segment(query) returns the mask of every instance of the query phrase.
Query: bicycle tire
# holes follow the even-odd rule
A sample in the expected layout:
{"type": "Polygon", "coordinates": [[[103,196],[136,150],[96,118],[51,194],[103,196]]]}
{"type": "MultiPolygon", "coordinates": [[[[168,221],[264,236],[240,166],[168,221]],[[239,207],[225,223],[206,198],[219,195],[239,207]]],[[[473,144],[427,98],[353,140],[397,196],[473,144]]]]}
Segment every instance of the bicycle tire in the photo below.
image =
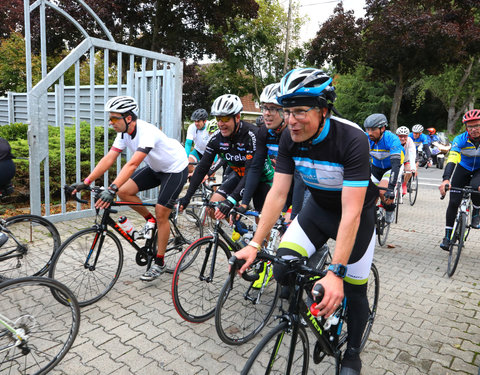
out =
{"type": "MultiPolygon", "coordinates": [[[[203,237],[203,228],[200,224],[200,221],[198,217],[193,211],[187,210],[177,216],[176,225],[170,224],[170,237],[168,242],[164,260],[166,265],[166,273],[173,273],[180,258],[184,250],[197,239],[203,237]]],[[[157,242],[155,240],[155,254],[156,252],[156,246],[157,242]]]]}
{"type": "Polygon", "coordinates": [[[398,223],[399,207],[401,198],[402,190],[402,185],[401,183],[397,183],[395,193],[395,221],[396,225],[398,223]]]}
{"type": "MultiPolygon", "coordinates": [[[[223,286],[219,296],[215,311],[215,328],[221,340],[227,344],[232,345],[240,345],[253,339],[263,328],[267,323],[274,311],[277,303],[280,292],[280,288],[273,278],[268,270],[264,274],[270,274],[270,278],[259,288],[254,288],[255,282],[247,281],[236,274],[230,274],[223,286]]],[[[262,261],[258,265],[262,270],[266,262],[262,261]]],[[[273,268],[270,264],[266,266],[273,272],[273,268]]]]}
{"type": "Polygon", "coordinates": [[[55,255],[49,271],[49,277],[58,280],[70,288],[75,295],[78,301],[80,306],[87,306],[99,300],[107,294],[113,287],[120,275],[123,264],[123,251],[121,243],[116,236],[109,231],[105,231],[105,236],[103,244],[101,246],[101,252],[94,269],[85,267],[86,258],[93,244],[94,250],[90,259],[92,264],[98,253],[98,247],[101,241],[97,237],[99,230],[95,228],[89,228],[76,233],[66,240],[58,250],[55,255]]]}
{"type": "Polygon", "coordinates": [[[453,276],[458,264],[464,243],[466,228],[466,222],[467,220],[465,212],[461,212],[459,217],[456,220],[456,226],[454,235],[453,239],[450,244],[449,248],[449,252],[447,270],[447,274],[449,277],[453,276]]]}
{"type": "MultiPolygon", "coordinates": [[[[27,277],[7,281],[0,284],[0,313],[11,322],[14,329],[23,329],[26,334],[25,343],[18,346],[13,346],[2,353],[0,357],[0,373],[37,374],[46,374],[52,369],[65,357],[72,345],[78,333],[80,322],[80,311],[78,303],[72,292],[62,284],[54,280],[41,277],[27,277]],[[52,294],[62,295],[67,304],[60,304],[53,298],[52,294]]],[[[0,347],[5,348],[15,342],[17,338],[0,323],[0,347]]]]}
{"type": "Polygon", "coordinates": [[[175,308],[179,315],[186,321],[197,323],[203,322],[214,316],[218,298],[224,279],[222,275],[226,275],[228,271],[228,260],[231,254],[227,246],[222,240],[218,240],[216,259],[213,259],[213,253],[215,242],[213,236],[207,236],[196,241],[188,247],[182,255],[173,274],[172,287],[172,295],[175,308]],[[203,276],[210,272],[213,266],[213,280],[202,279],[202,267],[204,270],[203,276]]]}
{"type": "Polygon", "coordinates": [[[377,220],[376,224],[378,241],[380,246],[384,246],[386,243],[388,237],[390,226],[390,224],[386,222],[385,215],[385,211],[383,207],[380,207],[376,209],[381,211],[377,212],[377,220]]]}
{"type": "Polygon", "coordinates": [[[415,203],[417,198],[418,190],[418,176],[417,176],[414,174],[413,173],[409,181],[409,190],[408,188],[409,196],[409,201],[411,206],[413,206],[415,203]]]}
{"type": "Polygon", "coordinates": [[[370,273],[367,284],[367,294],[369,309],[369,314],[366,326],[363,333],[360,347],[360,351],[363,350],[368,340],[376,315],[378,303],[380,287],[380,280],[378,271],[374,263],[372,263],[370,273]]]}
{"type": "MultiPolygon", "coordinates": [[[[241,373],[242,375],[275,374],[286,374],[289,354],[292,343],[292,331],[287,322],[282,322],[268,333],[260,342],[256,347],[246,363],[241,373]]],[[[300,374],[304,375],[308,373],[309,361],[309,346],[308,337],[304,327],[299,323],[298,330],[297,340],[295,344],[295,356],[292,362],[291,374],[300,374]]]]}
{"type": "Polygon", "coordinates": [[[7,229],[12,232],[9,236],[8,241],[0,248],[0,259],[4,255],[8,256],[13,255],[13,257],[6,259],[4,258],[0,260],[0,275],[6,279],[10,279],[31,276],[41,276],[48,272],[48,269],[55,252],[61,246],[61,239],[58,231],[54,224],[40,216],[27,214],[10,217],[5,220],[7,229]],[[12,236],[21,243],[20,247],[14,240],[12,236]]]}

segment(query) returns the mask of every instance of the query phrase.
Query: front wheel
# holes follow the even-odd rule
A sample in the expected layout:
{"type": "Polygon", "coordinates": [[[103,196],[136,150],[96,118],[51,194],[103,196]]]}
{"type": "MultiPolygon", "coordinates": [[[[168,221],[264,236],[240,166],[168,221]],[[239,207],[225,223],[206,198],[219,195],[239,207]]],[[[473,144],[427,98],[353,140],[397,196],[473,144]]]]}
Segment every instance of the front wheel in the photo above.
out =
{"type": "Polygon", "coordinates": [[[464,242],[466,233],[466,224],[467,220],[466,215],[463,211],[456,221],[453,236],[450,244],[449,251],[447,271],[448,276],[451,277],[454,273],[457,267],[459,260],[462,248],[464,246],[464,242]]]}
{"type": "Polygon", "coordinates": [[[219,296],[215,312],[215,326],[220,339],[227,344],[232,345],[240,345],[254,338],[262,329],[266,324],[274,311],[280,291],[280,289],[273,277],[273,265],[265,261],[261,261],[256,266],[260,271],[258,280],[254,281],[247,281],[235,273],[230,275],[225,282],[219,296]]]}
{"type": "Polygon", "coordinates": [[[437,157],[437,168],[442,169],[443,169],[444,165],[444,157],[437,157]]]}
{"type": "Polygon", "coordinates": [[[377,213],[376,211],[377,217],[376,226],[378,241],[381,246],[385,245],[388,237],[390,226],[390,222],[389,224],[386,220],[386,212],[384,208],[382,207],[377,207],[377,213]]]}
{"type": "Polygon", "coordinates": [[[309,345],[307,335],[303,326],[299,324],[296,339],[292,336],[293,331],[287,322],[282,322],[268,333],[257,346],[245,365],[241,373],[243,375],[249,374],[253,375],[260,374],[307,374],[309,363],[309,345]],[[293,354],[290,371],[288,369],[289,358],[291,353],[293,354]]]}
{"type": "Polygon", "coordinates": [[[27,277],[6,281],[0,285],[0,306],[1,311],[0,326],[0,347],[2,351],[0,358],[0,374],[46,374],[56,366],[64,357],[72,345],[78,333],[80,322],[80,310],[77,302],[71,291],[57,281],[41,277],[27,277]],[[53,294],[62,296],[63,304],[59,303],[53,298],[53,294]]]}
{"type": "Polygon", "coordinates": [[[52,258],[55,252],[61,245],[61,240],[57,229],[53,223],[40,216],[27,214],[10,217],[5,220],[7,230],[10,231],[7,242],[0,249],[0,275],[5,278],[10,279],[28,276],[42,276],[47,272],[52,258]]]}
{"type": "Polygon", "coordinates": [[[99,300],[111,290],[118,279],[123,265],[123,252],[121,244],[117,237],[107,230],[104,234],[93,227],[81,231],[71,236],[60,248],[56,253],[52,262],[49,272],[49,277],[58,280],[70,288],[77,298],[80,306],[87,306],[99,300]],[[87,264],[87,258],[90,253],[90,257],[87,264]]]}
{"type": "Polygon", "coordinates": [[[407,188],[409,196],[409,202],[412,207],[415,203],[417,197],[418,191],[418,176],[414,174],[413,173],[407,185],[407,188]]]}
{"type": "Polygon", "coordinates": [[[175,308],[181,317],[187,321],[197,323],[206,321],[214,315],[219,294],[228,271],[228,260],[230,257],[230,252],[226,244],[219,239],[215,245],[215,239],[211,236],[207,236],[196,241],[186,249],[180,258],[173,275],[172,286],[172,295],[175,308]]]}
{"type": "Polygon", "coordinates": [[[360,348],[361,352],[363,350],[366,344],[374,322],[376,314],[379,296],[380,285],[379,274],[375,264],[372,263],[370,272],[367,284],[367,295],[369,310],[368,321],[363,333],[360,348]]]}

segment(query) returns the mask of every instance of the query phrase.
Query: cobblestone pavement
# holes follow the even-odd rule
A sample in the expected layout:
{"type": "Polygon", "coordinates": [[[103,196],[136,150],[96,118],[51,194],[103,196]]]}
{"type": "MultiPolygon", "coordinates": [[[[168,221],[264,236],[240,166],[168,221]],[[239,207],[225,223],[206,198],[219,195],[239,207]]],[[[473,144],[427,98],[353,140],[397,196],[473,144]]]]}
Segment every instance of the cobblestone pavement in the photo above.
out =
{"type": "MultiPolygon", "coordinates": [[[[378,313],[369,342],[363,353],[363,374],[439,374],[478,374],[480,362],[480,231],[472,231],[460,260],[459,266],[453,278],[446,277],[447,253],[437,247],[444,233],[444,215],[448,199],[441,201],[434,186],[421,185],[417,202],[412,208],[407,202],[400,207],[399,223],[392,226],[387,246],[376,248],[375,261],[380,273],[381,290],[378,313]]],[[[139,277],[144,270],[135,264],[133,251],[125,246],[125,259],[122,274],[111,292],[99,302],[82,309],[82,323],[75,344],[66,357],[52,373],[61,374],[238,374],[260,337],[239,347],[230,347],[222,343],[216,334],[213,320],[200,324],[187,323],[180,318],[174,309],[171,298],[171,274],[163,274],[159,280],[149,283],[140,282],[139,277]]],[[[57,224],[64,240],[71,234],[92,224],[92,218],[57,224]]],[[[318,365],[310,364],[310,374],[335,374],[330,363],[318,365]]],[[[422,170],[423,176],[432,180],[420,179],[427,183],[438,184],[440,172],[422,170]]]]}

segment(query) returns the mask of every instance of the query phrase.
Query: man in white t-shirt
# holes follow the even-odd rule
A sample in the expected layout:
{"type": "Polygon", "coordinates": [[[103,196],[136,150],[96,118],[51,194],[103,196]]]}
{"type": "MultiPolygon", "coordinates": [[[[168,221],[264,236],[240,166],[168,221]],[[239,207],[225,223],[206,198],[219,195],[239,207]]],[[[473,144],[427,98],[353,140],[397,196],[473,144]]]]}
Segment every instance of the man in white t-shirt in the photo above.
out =
{"type": "Polygon", "coordinates": [[[123,201],[136,202],[142,202],[136,193],[159,186],[159,193],[155,210],[155,217],[143,206],[131,206],[147,220],[156,218],[158,244],[156,262],[139,279],[146,281],[151,281],[157,278],[165,271],[164,257],[170,230],[168,218],[178,196],[186,181],[188,173],[188,160],[184,149],[178,141],[168,137],[159,129],[153,125],[137,118],[138,106],[134,98],[127,96],[120,96],[110,99],[105,105],[105,111],[109,113],[109,123],[118,134],[110,150],[99,162],[87,178],[82,182],[73,184],[74,193],[85,188],[98,178],[102,176],[115,162],[125,148],[129,149],[133,154],[129,161],[125,164],[118,175],[109,187],[103,191],[95,204],[96,208],[105,209],[112,203],[116,193],[123,201]],[[143,161],[148,165],[138,170],[136,170],[143,161]]]}

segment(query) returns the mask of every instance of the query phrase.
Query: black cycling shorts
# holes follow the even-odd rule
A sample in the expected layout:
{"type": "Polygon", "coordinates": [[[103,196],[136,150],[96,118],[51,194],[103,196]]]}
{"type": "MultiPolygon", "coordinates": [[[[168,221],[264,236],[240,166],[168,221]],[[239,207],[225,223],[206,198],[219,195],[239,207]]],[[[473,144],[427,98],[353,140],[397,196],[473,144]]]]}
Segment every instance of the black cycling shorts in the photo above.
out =
{"type": "Polygon", "coordinates": [[[157,204],[161,205],[170,209],[174,207],[175,203],[187,180],[188,174],[188,166],[182,172],[174,173],[155,172],[149,167],[148,166],[136,171],[131,178],[138,187],[139,191],[147,190],[155,187],[160,186],[158,195],[157,204]]]}

